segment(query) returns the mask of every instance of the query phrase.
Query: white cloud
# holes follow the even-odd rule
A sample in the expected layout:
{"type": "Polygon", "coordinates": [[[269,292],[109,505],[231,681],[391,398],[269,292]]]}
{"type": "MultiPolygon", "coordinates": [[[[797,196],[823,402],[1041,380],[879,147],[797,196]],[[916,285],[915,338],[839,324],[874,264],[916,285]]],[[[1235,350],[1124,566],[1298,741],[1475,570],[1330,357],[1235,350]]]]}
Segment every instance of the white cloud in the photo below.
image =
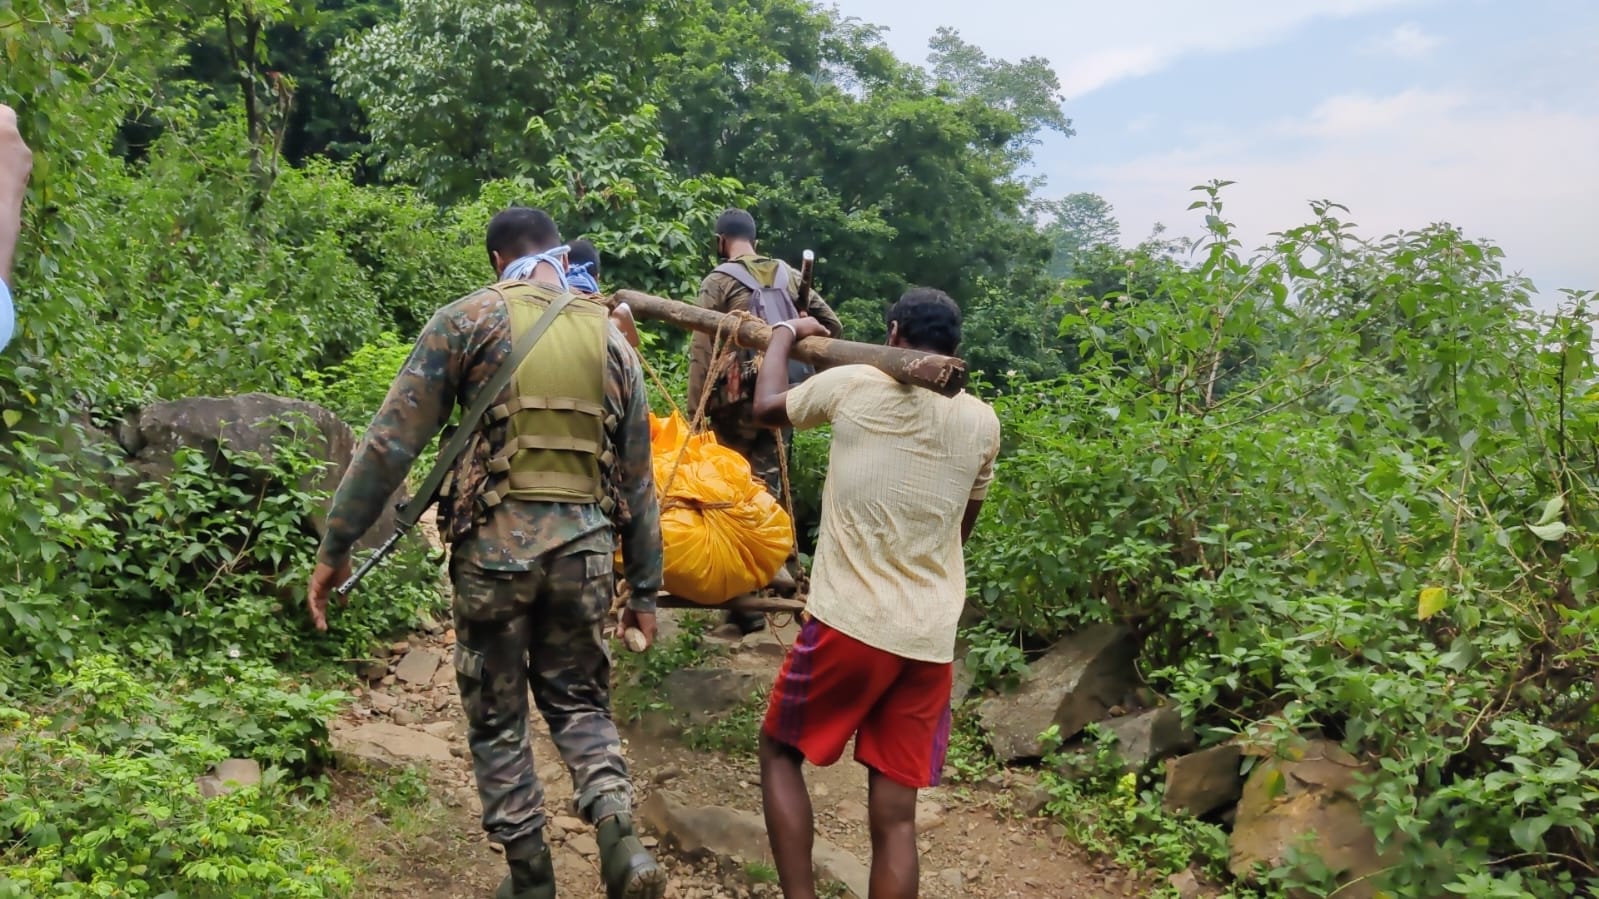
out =
{"type": "Polygon", "coordinates": [[[1282,122],[1281,129],[1284,134],[1335,140],[1390,131],[1422,117],[1441,115],[1460,108],[1468,103],[1468,98],[1460,93],[1414,89],[1386,97],[1353,94],[1330,97],[1315,107],[1307,118],[1282,122]]]}
{"type": "Polygon", "coordinates": [[[1058,73],[1064,90],[1068,97],[1077,97],[1116,81],[1153,74],[1170,64],[1174,55],[1171,48],[1152,45],[1116,47],[1091,53],[1084,58],[1068,60],[1058,73]]]}
{"type": "Polygon", "coordinates": [[[1507,251],[1506,267],[1532,275],[1547,298],[1559,287],[1599,287],[1599,257],[1590,251],[1599,192],[1599,117],[1522,102],[1506,110],[1491,98],[1411,89],[1386,97],[1349,95],[1330,98],[1303,118],[1276,122],[1232,137],[1143,156],[1078,175],[1079,188],[1099,192],[1113,204],[1128,236],[1142,235],[1158,220],[1187,235],[1196,231],[1194,213],[1185,213],[1189,187],[1219,177],[1238,182],[1223,193],[1228,217],[1236,222],[1247,245],[1264,243],[1269,233],[1308,221],[1310,199],[1331,199],[1350,208],[1350,217],[1368,237],[1447,220],[1472,236],[1494,240],[1507,251]],[[1285,152],[1280,145],[1283,134],[1313,137],[1308,146],[1285,152]]]}
{"type": "Polygon", "coordinates": [[[1060,0],[1043,4],[1028,0],[989,0],[975,16],[969,0],[920,0],[912,5],[901,0],[833,0],[843,14],[890,26],[889,44],[905,59],[920,61],[926,57],[926,41],[938,24],[956,24],[965,38],[1003,59],[1038,55],[1053,61],[1068,102],[1117,82],[1152,75],[1191,55],[1246,49],[1265,45],[1313,22],[1330,18],[1345,18],[1396,7],[1413,6],[1435,0],[1216,0],[1200,4],[1187,0],[1142,0],[1108,4],[1100,0],[1060,0]]]}
{"type": "Polygon", "coordinates": [[[1391,32],[1368,42],[1364,49],[1366,53],[1388,55],[1404,59],[1417,59],[1427,56],[1442,43],[1442,39],[1435,35],[1427,34],[1415,24],[1404,24],[1397,27],[1391,32]]]}

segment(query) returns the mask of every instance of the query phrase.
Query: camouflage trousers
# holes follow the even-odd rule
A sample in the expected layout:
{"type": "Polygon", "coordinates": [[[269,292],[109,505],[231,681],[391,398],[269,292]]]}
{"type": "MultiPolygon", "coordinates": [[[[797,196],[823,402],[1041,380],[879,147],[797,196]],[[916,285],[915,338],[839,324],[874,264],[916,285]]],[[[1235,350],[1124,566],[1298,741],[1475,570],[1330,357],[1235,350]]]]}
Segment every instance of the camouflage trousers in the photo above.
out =
{"type": "Polygon", "coordinates": [[[454,589],[453,614],[457,637],[454,659],[482,811],[482,824],[491,840],[505,845],[542,832],[545,821],[544,789],[536,773],[529,732],[529,690],[572,777],[577,810],[587,818],[594,801],[602,796],[629,804],[632,789],[610,705],[611,656],[602,629],[613,595],[612,559],[608,553],[578,552],[548,558],[541,570],[514,573],[487,571],[456,559],[451,566],[454,589]]]}

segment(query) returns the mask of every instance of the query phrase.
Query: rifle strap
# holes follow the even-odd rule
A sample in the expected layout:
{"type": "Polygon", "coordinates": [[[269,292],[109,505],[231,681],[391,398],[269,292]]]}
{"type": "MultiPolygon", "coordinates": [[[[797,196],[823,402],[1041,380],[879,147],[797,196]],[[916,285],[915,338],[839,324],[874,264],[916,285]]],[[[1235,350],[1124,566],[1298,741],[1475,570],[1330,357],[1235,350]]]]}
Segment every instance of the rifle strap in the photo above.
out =
{"type": "MultiPolygon", "coordinates": [[[[472,436],[483,423],[483,419],[533,348],[553,324],[560,313],[576,296],[564,290],[548,307],[535,323],[514,345],[510,353],[491,377],[476,394],[470,408],[462,415],[459,425],[415,495],[422,502],[410,501],[400,512],[397,524],[400,529],[408,530],[416,524],[425,510],[432,505],[440,487],[472,436]]],[[[504,298],[501,284],[489,288],[504,298]]]]}

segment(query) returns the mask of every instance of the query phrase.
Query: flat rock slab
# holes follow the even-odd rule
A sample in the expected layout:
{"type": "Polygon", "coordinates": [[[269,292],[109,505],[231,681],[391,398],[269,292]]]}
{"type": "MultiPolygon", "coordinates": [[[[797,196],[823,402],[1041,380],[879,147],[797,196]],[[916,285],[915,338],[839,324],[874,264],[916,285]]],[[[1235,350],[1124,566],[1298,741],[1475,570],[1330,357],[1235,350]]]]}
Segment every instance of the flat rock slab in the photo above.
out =
{"type": "Polygon", "coordinates": [[[336,756],[382,767],[401,767],[418,762],[452,762],[453,758],[448,743],[425,732],[384,722],[370,722],[351,729],[337,729],[331,732],[332,745],[336,756]]]}
{"type": "Polygon", "coordinates": [[[1173,707],[1163,706],[1115,718],[1101,723],[1100,728],[1116,737],[1115,752],[1123,761],[1125,770],[1134,773],[1140,772],[1154,764],[1194,745],[1194,734],[1185,724],[1181,713],[1173,707]]]}
{"type": "MultiPolygon", "coordinates": [[[[746,861],[758,859],[770,863],[772,859],[764,821],[759,815],[738,810],[716,807],[691,807],[670,791],[660,791],[651,795],[639,808],[640,819],[667,843],[690,855],[711,854],[727,861],[737,857],[746,861]]],[[[813,862],[818,882],[835,881],[844,885],[848,897],[867,899],[870,877],[868,866],[848,852],[818,835],[813,846],[813,862]]]]}
{"type": "MultiPolygon", "coordinates": [[[[1371,827],[1364,822],[1362,805],[1351,792],[1359,777],[1373,772],[1332,741],[1317,738],[1302,742],[1291,750],[1291,759],[1272,758],[1255,767],[1245,783],[1229,845],[1229,866],[1234,876],[1249,883],[1261,867],[1268,870],[1287,865],[1294,851],[1307,849],[1340,878],[1339,896],[1351,899],[1373,899],[1380,894],[1378,876],[1398,860],[1399,846],[1380,853],[1371,827]]],[[[1290,894],[1296,897],[1308,895],[1300,891],[1290,894]]]]}
{"type": "Polygon", "coordinates": [[[997,758],[1003,762],[1040,757],[1044,753],[1040,737],[1051,725],[1058,725],[1060,739],[1071,739],[1088,724],[1103,719],[1108,711],[1136,689],[1138,681],[1134,665],[1135,645],[1127,629],[1101,623],[1057,642],[1044,656],[1031,664],[1015,692],[986,699],[979,705],[979,719],[997,758]]]}
{"type": "Polygon", "coordinates": [[[400,682],[412,685],[425,685],[431,683],[442,662],[441,656],[432,650],[420,648],[411,651],[402,658],[395,672],[395,676],[400,682]]]}
{"type": "Polygon", "coordinates": [[[1243,782],[1240,770],[1243,754],[1239,745],[1227,743],[1168,760],[1165,768],[1166,786],[1162,801],[1167,811],[1202,816],[1237,800],[1240,796],[1243,782]]]}

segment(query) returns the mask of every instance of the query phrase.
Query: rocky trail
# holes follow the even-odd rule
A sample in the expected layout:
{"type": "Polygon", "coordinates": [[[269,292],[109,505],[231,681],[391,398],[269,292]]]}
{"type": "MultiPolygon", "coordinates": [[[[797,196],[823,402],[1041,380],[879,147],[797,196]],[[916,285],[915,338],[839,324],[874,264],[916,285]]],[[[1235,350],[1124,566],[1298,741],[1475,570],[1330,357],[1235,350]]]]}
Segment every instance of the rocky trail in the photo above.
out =
{"type": "MultiPolygon", "coordinates": [[[[370,862],[359,895],[419,899],[478,899],[491,893],[504,873],[503,862],[482,835],[465,740],[465,729],[449,658],[454,632],[442,631],[392,645],[388,661],[369,665],[356,703],[333,725],[333,742],[340,764],[336,797],[352,828],[348,838],[370,862]]],[[[671,899],[753,899],[779,896],[760,813],[759,773],[755,758],[691,749],[682,739],[682,726],[657,712],[622,730],[638,791],[643,834],[671,874],[671,899]]],[[[918,812],[923,897],[1116,897],[1149,895],[1148,883],[1088,856],[1068,841],[1060,827],[1025,815],[1031,786],[1023,775],[1008,772],[974,785],[946,785],[925,791],[918,812]]],[[[817,865],[833,896],[866,896],[868,849],[865,771],[846,757],[830,769],[806,768],[817,815],[817,865]]],[[[730,643],[713,655],[712,667],[673,672],[662,685],[669,703],[701,721],[765,689],[777,670],[789,628],[730,643]]],[[[534,757],[545,788],[561,896],[602,896],[594,832],[571,809],[571,782],[541,722],[535,722],[534,757]]],[[[675,612],[663,612],[663,638],[670,638],[675,612]]]]}

